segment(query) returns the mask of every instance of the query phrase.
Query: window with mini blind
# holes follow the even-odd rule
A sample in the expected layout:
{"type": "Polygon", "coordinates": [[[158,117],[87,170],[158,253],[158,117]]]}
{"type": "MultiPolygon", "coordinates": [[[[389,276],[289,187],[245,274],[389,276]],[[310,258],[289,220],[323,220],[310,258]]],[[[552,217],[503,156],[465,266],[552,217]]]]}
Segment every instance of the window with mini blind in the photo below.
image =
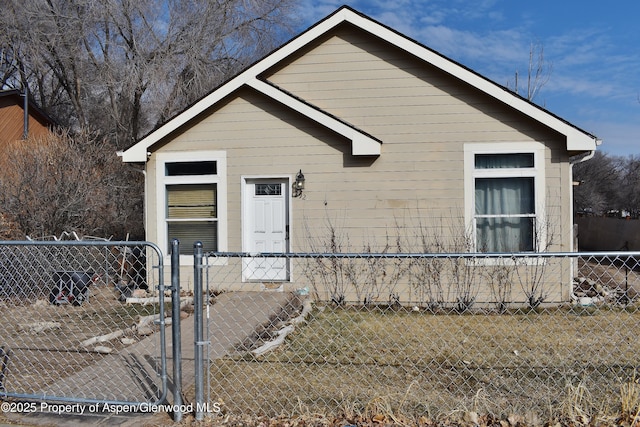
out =
{"type": "Polygon", "coordinates": [[[226,210],[224,205],[226,201],[224,190],[226,185],[224,156],[219,154],[212,158],[207,158],[212,153],[204,153],[200,156],[194,156],[194,153],[181,153],[172,155],[158,156],[162,160],[159,165],[163,186],[160,200],[164,203],[164,216],[160,222],[163,226],[160,232],[168,251],[172,240],[177,238],[180,242],[180,255],[193,255],[193,244],[198,241],[202,243],[205,252],[225,250],[226,246],[225,238],[226,234],[224,217],[220,214],[226,210]]]}
{"type": "Polygon", "coordinates": [[[172,184],[166,186],[167,214],[167,230],[169,241],[177,239],[190,245],[181,247],[181,252],[187,250],[192,252],[192,242],[201,241],[205,252],[218,251],[217,188],[217,184],[172,184]]]}

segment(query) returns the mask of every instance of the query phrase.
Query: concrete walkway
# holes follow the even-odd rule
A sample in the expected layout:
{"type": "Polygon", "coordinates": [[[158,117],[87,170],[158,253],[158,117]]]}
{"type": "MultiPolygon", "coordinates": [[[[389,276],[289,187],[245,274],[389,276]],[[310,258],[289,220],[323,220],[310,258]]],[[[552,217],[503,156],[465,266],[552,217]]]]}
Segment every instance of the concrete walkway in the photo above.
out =
{"type": "MultiPolygon", "coordinates": [[[[92,399],[143,401],[155,402],[161,393],[161,382],[157,368],[159,359],[159,334],[155,334],[115,354],[106,356],[96,365],[88,367],[48,387],[43,393],[60,396],[78,396],[92,399]]],[[[211,342],[208,353],[211,359],[219,358],[234,351],[235,347],[252,336],[257,329],[282,313],[291,300],[291,295],[278,292],[230,292],[221,294],[203,317],[203,323],[209,325],[209,338],[205,328],[204,339],[211,342]]],[[[23,425],[81,425],[139,426],[149,422],[156,426],[161,419],[170,424],[172,420],[170,414],[113,414],[100,405],[98,413],[68,414],[61,415],[39,412],[24,415],[4,414],[12,423],[17,422],[23,425]]],[[[182,389],[184,404],[194,397],[195,369],[194,351],[195,347],[194,315],[181,320],[182,389]]],[[[166,327],[167,346],[168,402],[173,404],[173,371],[171,326],[166,327]]]]}

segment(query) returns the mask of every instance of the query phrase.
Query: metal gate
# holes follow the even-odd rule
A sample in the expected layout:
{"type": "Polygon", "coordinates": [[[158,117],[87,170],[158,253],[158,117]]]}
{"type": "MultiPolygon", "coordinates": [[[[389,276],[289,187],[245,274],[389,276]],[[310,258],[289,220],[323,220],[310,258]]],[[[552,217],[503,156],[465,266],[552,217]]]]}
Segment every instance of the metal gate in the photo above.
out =
{"type": "Polygon", "coordinates": [[[0,398],[101,405],[114,404],[122,405],[157,404],[164,402],[167,392],[165,325],[169,323],[165,318],[163,271],[163,256],[157,245],[147,242],[75,241],[22,242],[0,242],[0,398]]]}

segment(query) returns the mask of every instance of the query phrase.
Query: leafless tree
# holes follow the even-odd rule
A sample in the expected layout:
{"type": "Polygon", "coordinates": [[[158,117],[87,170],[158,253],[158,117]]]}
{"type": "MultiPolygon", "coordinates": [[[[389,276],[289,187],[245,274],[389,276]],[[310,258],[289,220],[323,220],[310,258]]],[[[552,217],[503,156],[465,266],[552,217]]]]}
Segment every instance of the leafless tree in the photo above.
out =
{"type": "Polygon", "coordinates": [[[272,49],[291,34],[291,27],[295,25],[293,0],[105,0],[98,2],[90,0],[48,0],[38,1],[4,0],[0,23],[0,85],[17,87],[26,86],[39,105],[64,125],[73,127],[98,129],[115,141],[117,148],[124,148],[148,131],[202,96],[231,75],[272,49]]]}
{"type": "Polygon", "coordinates": [[[516,70],[513,83],[508,82],[506,86],[531,102],[538,95],[542,87],[549,81],[552,70],[552,64],[545,61],[544,54],[544,46],[539,42],[530,44],[529,54],[529,58],[526,76],[526,81],[523,85],[519,71],[516,70]]]}
{"type": "Polygon", "coordinates": [[[628,212],[636,218],[640,217],[640,155],[630,155],[629,156],[618,159],[618,168],[621,180],[620,189],[622,195],[620,199],[621,202],[619,208],[628,212]]]}
{"type": "Polygon", "coordinates": [[[99,235],[130,233],[142,237],[142,175],[120,164],[114,152],[129,146],[146,133],[203,96],[232,75],[268,52],[289,36],[297,25],[293,0],[46,0],[37,1],[3,0],[0,18],[0,88],[18,88],[26,90],[39,106],[60,124],[72,132],[43,141],[18,142],[3,154],[5,163],[0,175],[2,223],[14,231],[32,235],[53,234],[70,230],[99,235]]]}
{"type": "Polygon", "coordinates": [[[597,151],[592,159],[574,166],[573,179],[579,184],[574,191],[574,205],[577,213],[587,213],[595,215],[603,215],[609,213],[620,215],[624,213],[636,218],[640,217],[640,195],[637,190],[640,186],[640,155],[613,156],[603,152],[597,151]]]}
{"type": "Polygon", "coordinates": [[[620,158],[608,155],[597,150],[593,158],[584,162],[576,164],[573,169],[573,178],[577,185],[574,190],[574,207],[577,212],[589,212],[600,216],[610,210],[620,209],[620,202],[623,198],[621,192],[622,188],[621,183],[620,158]]]}

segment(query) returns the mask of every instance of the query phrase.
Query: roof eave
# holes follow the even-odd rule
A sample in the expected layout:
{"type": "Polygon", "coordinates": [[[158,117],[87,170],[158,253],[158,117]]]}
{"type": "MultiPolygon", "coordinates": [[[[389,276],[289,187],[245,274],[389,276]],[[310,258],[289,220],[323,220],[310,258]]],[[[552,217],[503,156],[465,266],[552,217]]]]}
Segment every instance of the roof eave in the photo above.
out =
{"type": "MultiPolygon", "coordinates": [[[[341,23],[348,22],[394,45],[484,92],[565,136],[567,151],[595,151],[597,138],[565,121],[549,112],[460,64],[378,22],[374,21],[346,6],[343,7],[253,65],[148,135],[123,153],[122,159],[126,162],[135,162],[146,161],[148,150],[156,143],[175,131],[222,99],[256,78],[262,73],[341,23]]],[[[364,153],[371,151],[374,146],[371,142],[364,143],[357,142],[351,152],[364,153]]]]}
{"type": "Polygon", "coordinates": [[[246,84],[271,99],[289,107],[317,123],[337,133],[350,140],[352,145],[352,155],[357,156],[376,156],[381,154],[381,141],[358,128],[349,124],[319,108],[312,105],[273,85],[258,79],[253,79],[246,84]]]}

